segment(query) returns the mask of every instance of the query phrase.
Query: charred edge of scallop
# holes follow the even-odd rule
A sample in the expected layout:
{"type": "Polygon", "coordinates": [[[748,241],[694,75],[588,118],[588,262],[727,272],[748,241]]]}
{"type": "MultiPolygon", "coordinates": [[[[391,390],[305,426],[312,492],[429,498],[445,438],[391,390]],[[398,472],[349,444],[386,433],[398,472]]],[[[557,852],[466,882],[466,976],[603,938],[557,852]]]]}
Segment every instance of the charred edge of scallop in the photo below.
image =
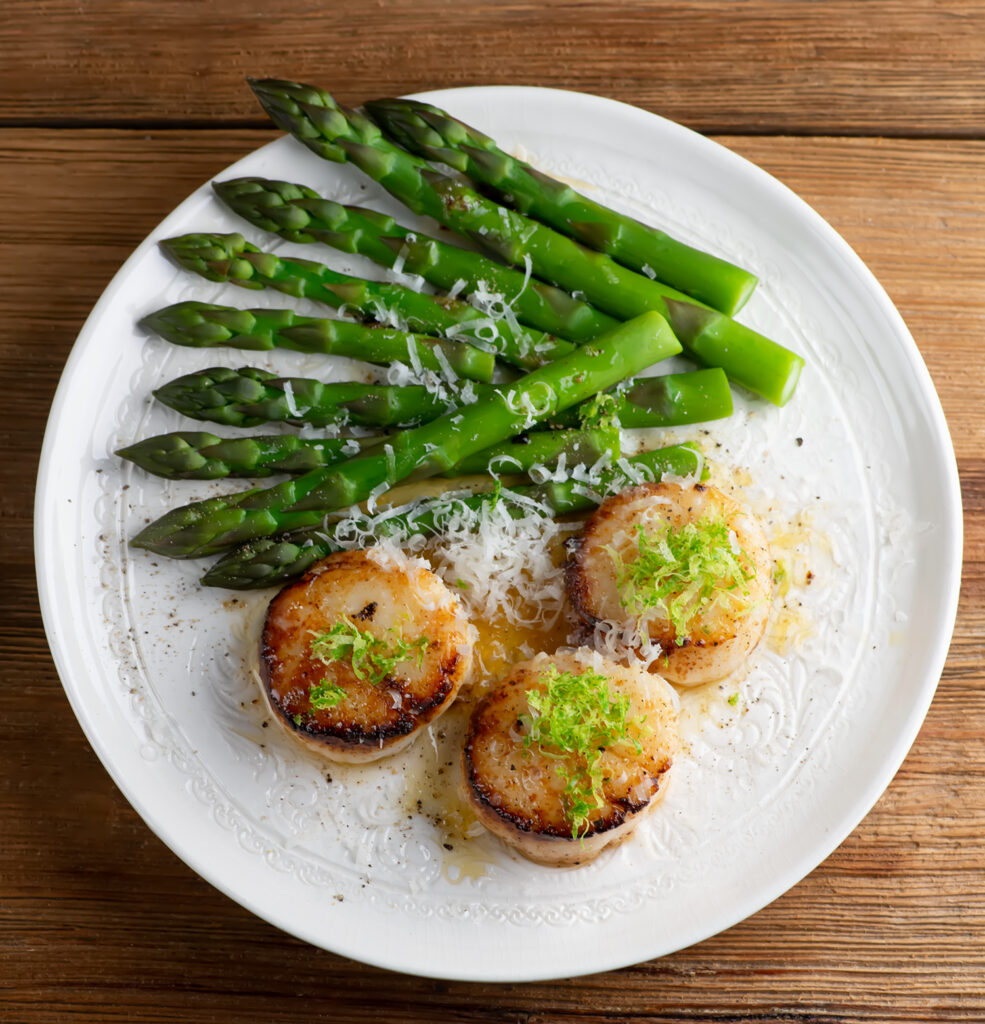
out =
{"type": "MultiPolygon", "coordinates": [[[[620,628],[621,624],[595,614],[590,607],[591,584],[585,572],[581,557],[583,541],[588,531],[587,525],[585,532],[570,545],[568,558],[564,566],[565,588],[575,614],[580,618],[585,631],[583,635],[586,643],[590,645],[594,643],[593,630],[601,626],[620,628]]],[[[666,649],[672,645],[679,646],[676,642],[676,635],[672,631],[664,630],[656,634],[649,632],[650,641],[666,649]]],[[[694,642],[687,640],[686,644],[694,642]]]]}
{"type": "Polygon", "coordinates": [[[471,718],[463,752],[465,775],[470,790],[489,812],[522,832],[553,839],[575,841],[600,835],[613,830],[624,824],[628,817],[645,809],[658,795],[663,778],[673,762],[665,757],[656,774],[647,773],[647,777],[653,784],[652,793],[643,801],[634,801],[628,798],[612,798],[608,802],[616,805],[610,813],[604,817],[591,820],[586,831],[575,836],[570,827],[563,831],[554,825],[541,823],[531,818],[505,810],[491,803],[490,789],[477,780],[472,755],[472,751],[478,730],[476,724],[493,694],[480,701],[471,718]]]}
{"type": "MultiPolygon", "coordinates": [[[[607,625],[615,627],[620,625],[611,620],[595,615],[590,606],[591,584],[585,572],[582,559],[583,548],[594,533],[609,517],[610,513],[603,502],[588,519],[580,535],[566,542],[567,558],[564,565],[565,587],[574,611],[589,629],[607,625]]],[[[660,645],[664,650],[681,649],[688,647],[716,647],[733,637],[722,637],[714,640],[686,637],[679,643],[675,630],[671,627],[657,632],[649,632],[650,641],[660,645]]],[[[607,501],[649,493],[660,486],[659,482],[640,484],[610,497],[607,501]]],[[[708,490],[707,485],[696,483],[690,488],[700,494],[708,490]]],[[[688,514],[693,510],[693,506],[688,506],[688,514]]]]}
{"type": "MultiPolygon", "coordinates": [[[[661,646],[664,653],[660,656],[668,655],[674,651],[691,648],[696,649],[712,649],[736,638],[733,634],[713,640],[684,638],[679,644],[675,637],[664,642],[659,638],[651,636],[651,641],[661,646]]],[[[594,629],[600,625],[618,626],[609,620],[601,619],[586,614],[583,621],[575,623],[573,627],[573,646],[585,646],[592,647],[595,641],[594,629]]],[[[654,666],[653,671],[659,671],[659,661],[654,666]]]]}
{"type": "Polygon", "coordinates": [[[580,618],[592,628],[605,621],[594,615],[587,603],[590,590],[590,585],[586,577],[581,559],[582,550],[588,529],[587,523],[582,534],[568,542],[568,556],[564,564],[565,586],[573,609],[580,618]]]}
{"type": "MultiPolygon", "coordinates": [[[[298,580],[282,588],[267,607],[259,644],[259,662],[260,674],[269,704],[286,727],[292,732],[308,738],[330,742],[334,740],[347,745],[380,745],[407,735],[419,726],[427,723],[440,711],[454,686],[454,675],[463,657],[459,651],[453,649],[436,670],[441,680],[425,699],[408,696],[400,686],[387,678],[377,685],[397,689],[405,702],[396,720],[387,725],[368,730],[355,726],[322,726],[298,725],[271,695],[272,678],[277,661],[276,651],[267,641],[275,608],[283,600],[289,600],[291,594],[302,591],[314,580],[333,568],[322,563],[310,570],[298,580]]],[[[362,621],[372,621],[378,603],[370,602],[355,615],[362,621]]]]}
{"type": "Polygon", "coordinates": [[[394,721],[371,729],[353,725],[337,724],[320,725],[316,723],[297,724],[271,695],[271,675],[270,662],[274,661],[265,642],[261,641],[261,654],[260,659],[261,675],[269,703],[282,721],[291,731],[310,738],[329,741],[337,740],[349,745],[383,744],[407,735],[420,726],[428,723],[441,710],[454,686],[454,677],[462,657],[458,651],[452,651],[436,670],[440,675],[440,682],[425,699],[411,697],[394,681],[385,679],[376,685],[382,688],[388,687],[399,691],[405,703],[394,721]]]}

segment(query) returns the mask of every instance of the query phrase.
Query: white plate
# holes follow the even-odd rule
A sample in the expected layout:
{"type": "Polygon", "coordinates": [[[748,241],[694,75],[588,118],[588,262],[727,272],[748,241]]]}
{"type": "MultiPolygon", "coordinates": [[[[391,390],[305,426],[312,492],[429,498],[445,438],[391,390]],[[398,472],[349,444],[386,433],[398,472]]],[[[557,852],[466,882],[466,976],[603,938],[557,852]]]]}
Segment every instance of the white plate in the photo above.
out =
{"type": "MultiPolygon", "coordinates": [[[[209,285],[173,268],[156,251],[156,240],[190,230],[234,230],[274,247],[221,209],[205,185],[177,208],[131,256],[95,307],[69,359],[48,424],[37,491],[37,562],[46,629],[66,692],[91,743],[121,789],[154,831],[200,875],[258,915],[305,940],[351,957],[398,970],[457,979],[529,980],[605,970],[659,956],[710,936],[766,905],[816,866],[858,823],[895,774],[924,717],[945,659],[956,608],[961,554],[960,500],[952,449],[937,397],[911,337],[880,286],[842,239],[803,202],[763,171],[698,135],[640,110],[592,96],[538,89],[489,87],[442,91],[428,97],[512,147],[522,145],[542,168],[596,187],[604,198],[756,271],[763,282],[741,318],[807,356],[808,367],[795,400],[784,411],[740,399],[733,421],[712,426],[708,454],[723,468],[742,469],[749,498],[770,521],[778,550],[797,572],[814,571],[814,583],[797,587],[776,623],[743,682],[684,699],[688,754],[664,804],[633,841],[588,867],[559,871],[529,865],[484,836],[470,853],[443,850],[441,832],[412,812],[415,779],[384,767],[326,773],[263,724],[247,669],[251,615],[265,600],[197,588],[202,563],[170,563],[128,549],[125,540],[165,507],[242,484],[163,484],[122,465],[111,453],[121,443],[189,423],[149,402],[151,386],[196,367],[258,363],[292,373],[324,372],[324,362],[283,352],[259,361],[250,354],[177,349],[138,334],[134,321],[155,307],[190,296],[245,305],[284,304],[284,297],[209,285]],[[795,632],[800,648],[781,649],[795,632]]],[[[222,176],[257,174],[306,182],[330,195],[400,213],[400,208],[350,168],[323,163],[286,137],[252,153],[222,176]]],[[[362,263],[282,243],[278,248],[358,269],[362,263]]],[[[418,762],[432,756],[424,740],[414,748],[418,762]]]]}

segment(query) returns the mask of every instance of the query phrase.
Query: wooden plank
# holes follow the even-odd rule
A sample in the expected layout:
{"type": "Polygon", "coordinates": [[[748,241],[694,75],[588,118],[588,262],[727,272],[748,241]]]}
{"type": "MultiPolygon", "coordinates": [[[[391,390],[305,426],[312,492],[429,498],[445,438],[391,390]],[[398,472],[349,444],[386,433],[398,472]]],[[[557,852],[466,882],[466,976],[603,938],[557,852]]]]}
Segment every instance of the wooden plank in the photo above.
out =
{"type": "Polygon", "coordinates": [[[383,94],[476,84],[530,84],[593,92],[634,103],[704,131],[830,133],[968,137],[985,135],[985,7],[977,0],[824,0],[748,0],[741,4],[644,0],[615,5],[607,0],[380,0],[371,4],[327,4],[306,0],[267,0],[261,7],[247,2],[189,3],[185,0],[93,0],[81,6],[72,0],[6,0],[0,29],[0,124],[261,124],[264,118],[244,83],[245,75],[274,75],[323,84],[351,104],[383,94]]]}
{"type": "Polygon", "coordinates": [[[979,350],[985,327],[984,143],[728,137],[721,140],[788,182],[841,230],[881,279],[905,315],[936,382],[955,436],[967,505],[968,562],[956,639],[940,689],[917,743],[890,789],[848,841],[805,881],[748,921],[687,951],[622,971],[555,983],[499,986],[436,982],[387,974],[308,947],[262,923],[199,880],[155,838],[121,797],[86,744],[58,685],[39,623],[30,546],[33,478],[44,420],[57,377],[86,312],[132,247],[195,186],[270,137],[261,131],[0,131],[0,384],[8,413],[0,437],[0,505],[5,527],[5,577],[0,618],[0,653],[12,683],[0,690],[0,1018],[21,1021],[292,1021],[522,1022],[682,1021],[867,1022],[981,1021],[985,1015],[985,813],[985,456],[981,454],[985,397],[979,350]]]}

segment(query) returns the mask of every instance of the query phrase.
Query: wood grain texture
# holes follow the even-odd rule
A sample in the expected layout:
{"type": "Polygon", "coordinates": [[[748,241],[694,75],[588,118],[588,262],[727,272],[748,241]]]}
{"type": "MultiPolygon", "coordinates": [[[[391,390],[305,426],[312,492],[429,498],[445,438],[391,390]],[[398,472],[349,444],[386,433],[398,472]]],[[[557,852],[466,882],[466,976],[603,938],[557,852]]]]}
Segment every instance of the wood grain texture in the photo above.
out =
{"type": "Polygon", "coordinates": [[[178,0],[5,0],[0,25],[0,124],[213,123],[262,125],[265,119],[243,83],[245,75],[288,77],[322,84],[350,104],[376,96],[438,87],[478,84],[529,84],[596,92],[639,105],[704,131],[836,133],[971,137],[985,135],[985,6],[978,0],[746,0],[742,3],[585,0],[372,0],[362,3],[316,0],[216,0],[207,4],[178,0]]]}
{"type": "Polygon", "coordinates": [[[964,592],[954,645],[931,713],[900,773],[866,820],[819,869],[774,904],[724,934],[671,956],[622,971],[552,983],[496,986],[437,982],[393,975],[308,947],[259,921],[201,881],[157,840],[119,794],[85,742],[59,686],[45,643],[34,592],[31,541],[33,480],[46,413],[62,366],[89,307],[134,245],[196,185],[271,137],[264,131],[57,131],[0,129],[0,384],[5,401],[0,453],[5,572],[0,637],[6,684],[0,695],[0,1020],[44,1024],[74,1020],[90,1022],[415,1022],[597,1024],[619,1022],[879,1022],[982,1021],[985,1017],[985,388],[980,350],[985,328],[985,143],[730,137],[721,140],[794,187],[839,229],[878,275],[906,318],[934,378],[952,427],[964,486],[967,538],[964,592]]]}

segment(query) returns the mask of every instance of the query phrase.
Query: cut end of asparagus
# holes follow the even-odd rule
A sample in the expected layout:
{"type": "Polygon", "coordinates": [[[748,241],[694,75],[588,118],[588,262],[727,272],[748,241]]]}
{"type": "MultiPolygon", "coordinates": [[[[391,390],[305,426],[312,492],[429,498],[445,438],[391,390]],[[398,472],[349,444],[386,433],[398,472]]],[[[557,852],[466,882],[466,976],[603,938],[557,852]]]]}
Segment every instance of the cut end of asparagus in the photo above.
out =
{"type": "Polygon", "coordinates": [[[665,302],[671,327],[689,355],[706,365],[721,367],[732,382],[739,384],[778,406],[783,406],[789,401],[796,389],[804,364],[802,357],[748,327],[716,311],[687,302],[667,297],[665,302]]]}
{"type": "Polygon", "coordinates": [[[791,353],[787,373],[783,378],[772,401],[779,407],[785,406],[793,396],[799,383],[806,361],[800,356],[791,353]]]}
{"type": "Polygon", "coordinates": [[[733,411],[733,399],[727,376],[723,370],[716,367],[680,373],[638,378],[620,391],[617,408],[622,426],[629,428],[667,427],[712,421],[730,416],[733,411]]]}
{"type": "Polygon", "coordinates": [[[733,316],[745,306],[753,294],[759,282],[758,277],[748,271],[743,271],[744,277],[735,276],[734,295],[734,302],[729,308],[723,308],[723,312],[733,316]]]}

